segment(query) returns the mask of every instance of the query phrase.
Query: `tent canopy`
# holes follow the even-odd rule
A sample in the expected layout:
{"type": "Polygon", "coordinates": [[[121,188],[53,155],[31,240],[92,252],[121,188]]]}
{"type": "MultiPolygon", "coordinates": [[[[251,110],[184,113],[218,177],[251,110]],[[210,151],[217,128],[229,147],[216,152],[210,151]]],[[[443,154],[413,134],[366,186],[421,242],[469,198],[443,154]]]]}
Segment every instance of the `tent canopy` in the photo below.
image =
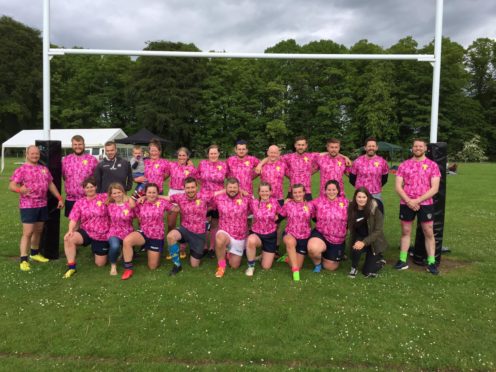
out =
{"type": "MultiPolygon", "coordinates": [[[[54,129],[50,130],[50,139],[61,141],[62,145],[62,148],[71,148],[71,138],[75,135],[81,135],[85,140],[85,144],[87,148],[96,147],[103,147],[106,141],[115,141],[115,140],[127,137],[127,136],[123,130],[119,128],[107,128],[105,129],[54,129]]],[[[4,156],[5,148],[25,148],[35,143],[34,141],[44,139],[43,130],[22,130],[2,144],[2,153],[1,170],[3,173],[4,165],[4,156]]]]}
{"type": "Polygon", "coordinates": [[[154,134],[147,129],[143,128],[137,132],[125,138],[120,139],[115,141],[118,143],[125,144],[135,144],[148,145],[152,139],[158,139],[162,144],[172,143],[172,141],[167,140],[159,136],[154,134]]]}

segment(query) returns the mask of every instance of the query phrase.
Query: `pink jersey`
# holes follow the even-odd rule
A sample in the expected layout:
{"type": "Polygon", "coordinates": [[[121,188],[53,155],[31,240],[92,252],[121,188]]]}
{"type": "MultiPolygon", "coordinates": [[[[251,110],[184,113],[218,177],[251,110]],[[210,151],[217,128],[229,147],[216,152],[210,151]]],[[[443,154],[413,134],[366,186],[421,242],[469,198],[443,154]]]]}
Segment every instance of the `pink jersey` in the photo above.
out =
{"type": "Polygon", "coordinates": [[[301,184],[305,186],[305,193],[312,193],[311,182],[312,174],[315,169],[315,158],[321,155],[317,153],[304,153],[300,155],[296,152],[293,153],[287,154],[282,156],[283,161],[287,164],[287,175],[290,180],[290,187],[295,184],[301,184]]]}
{"type": "Polygon", "coordinates": [[[225,162],[221,161],[213,162],[206,160],[201,160],[198,167],[197,173],[198,177],[202,184],[202,190],[215,192],[224,189],[224,181],[227,175],[227,166],[225,162]]]}
{"type": "Polygon", "coordinates": [[[135,216],[134,209],[129,206],[129,201],[120,205],[115,203],[110,203],[107,207],[110,220],[110,226],[108,236],[111,237],[116,237],[122,240],[134,230],[133,224],[133,220],[135,216]]]}
{"type": "Polygon", "coordinates": [[[159,189],[159,193],[163,193],[163,184],[165,179],[169,176],[170,168],[170,162],[162,158],[154,160],[150,159],[145,159],[144,162],[145,168],[144,173],[148,183],[154,183],[158,185],[159,189]]]}
{"type": "Polygon", "coordinates": [[[82,185],[83,182],[86,178],[94,175],[94,171],[98,164],[98,160],[94,156],[85,153],[81,155],[77,155],[73,153],[67,156],[62,159],[62,175],[64,180],[66,195],[66,199],[70,201],[75,201],[85,196],[84,189],[82,185]]]}
{"type": "Polygon", "coordinates": [[[251,196],[253,193],[253,186],[252,181],[255,175],[254,168],[258,165],[260,161],[256,158],[252,156],[248,155],[240,159],[238,156],[232,156],[228,158],[226,162],[228,167],[228,177],[234,177],[238,179],[241,190],[247,191],[251,196]]]}
{"type": "MultiPolygon", "coordinates": [[[[397,176],[402,177],[404,185],[403,188],[405,192],[410,199],[415,199],[426,193],[431,187],[431,182],[432,178],[441,177],[440,171],[438,165],[433,161],[427,158],[421,161],[418,161],[412,158],[405,161],[398,166],[397,176]]],[[[429,205],[433,204],[433,199],[429,198],[421,203],[421,205],[429,205]]],[[[402,199],[400,204],[406,204],[402,199]]]]}
{"type": "Polygon", "coordinates": [[[333,200],[329,200],[326,196],[321,196],[311,202],[315,206],[316,228],[324,237],[327,241],[333,244],[341,244],[346,240],[347,224],[347,220],[348,200],[344,197],[338,197],[333,200]]]}
{"type": "Polygon", "coordinates": [[[276,198],[271,197],[267,201],[263,201],[255,198],[251,199],[250,204],[251,210],[253,214],[253,218],[252,231],[258,234],[266,235],[275,232],[277,229],[277,225],[275,221],[278,214],[281,208],[276,198]]]}
{"type": "Polygon", "coordinates": [[[204,234],[206,231],[206,215],[209,204],[213,197],[213,193],[209,192],[201,192],[191,199],[185,194],[177,194],[170,197],[170,201],[179,205],[181,216],[181,225],[190,231],[196,234],[204,234]]]}
{"type": "Polygon", "coordinates": [[[53,179],[47,167],[38,164],[34,165],[27,163],[25,163],[16,169],[10,179],[16,183],[29,189],[30,191],[27,195],[20,194],[19,205],[20,208],[38,208],[47,206],[47,196],[48,188],[53,179]]]}
{"type": "Polygon", "coordinates": [[[271,185],[272,191],[272,196],[279,200],[284,198],[283,191],[284,178],[286,173],[287,169],[286,163],[282,160],[278,160],[273,163],[268,162],[262,167],[261,176],[261,181],[267,182],[271,185]]]}
{"type": "Polygon", "coordinates": [[[311,220],[315,213],[314,206],[311,202],[301,201],[303,202],[297,202],[290,200],[283,205],[279,214],[287,218],[287,224],[285,229],[286,233],[292,235],[296,239],[305,239],[309,238],[311,231],[311,220]]]}
{"type": "Polygon", "coordinates": [[[343,157],[339,155],[335,157],[331,157],[328,153],[324,155],[321,155],[315,158],[315,163],[320,170],[320,194],[323,195],[325,194],[325,184],[330,180],[335,180],[339,182],[340,187],[341,191],[340,195],[344,197],[344,190],[343,175],[349,172],[349,168],[346,165],[346,161],[343,157]]]}
{"type": "Polygon", "coordinates": [[[184,179],[188,177],[196,177],[197,171],[195,167],[191,165],[181,165],[176,162],[170,162],[170,189],[180,190],[184,190],[184,179]]]}
{"type": "Polygon", "coordinates": [[[135,212],[140,222],[140,230],[150,239],[163,240],[165,235],[164,220],[164,215],[165,211],[169,211],[174,207],[171,203],[163,199],[158,199],[153,203],[146,201],[142,204],[138,203],[135,208],[135,212]]]}
{"type": "Polygon", "coordinates": [[[389,170],[388,164],[382,156],[374,155],[373,158],[363,154],[354,161],[350,172],[356,175],[355,188],[364,187],[372,194],[377,194],[382,192],[382,176],[388,174],[389,170]]]}
{"type": "Polygon", "coordinates": [[[107,198],[107,194],[97,194],[96,197],[90,200],[84,197],[76,201],[69,216],[70,221],[80,222],[80,228],[87,232],[91,239],[100,241],[104,241],[108,239],[108,232],[110,223],[107,206],[105,202],[107,198]]]}
{"type": "Polygon", "coordinates": [[[246,238],[248,230],[248,223],[247,221],[250,210],[250,202],[251,198],[239,195],[233,198],[229,197],[226,193],[213,197],[213,203],[215,207],[219,212],[219,230],[223,230],[230,234],[235,239],[241,240],[246,238]]]}

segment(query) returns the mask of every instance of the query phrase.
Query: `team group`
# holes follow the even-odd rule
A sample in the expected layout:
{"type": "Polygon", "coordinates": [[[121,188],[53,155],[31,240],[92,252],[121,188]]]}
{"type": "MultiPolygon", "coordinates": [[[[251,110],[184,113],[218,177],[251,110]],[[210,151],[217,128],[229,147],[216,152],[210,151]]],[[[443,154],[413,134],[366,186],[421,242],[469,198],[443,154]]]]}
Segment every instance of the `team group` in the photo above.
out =
{"type": "MultiPolygon", "coordinates": [[[[38,249],[44,222],[48,220],[47,192],[54,194],[69,220],[68,230],[64,237],[64,249],[68,267],[63,277],[70,278],[76,273],[76,253],[78,247],[91,245],[96,266],[103,266],[110,262],[110,275],[117,275],[117,261],[121,254],[124,262],[123,281],[131,278],[134,272],[133,257],[137,246],[147,252],[148,268],[153,269],[159,267],[166,239],[172,265],[171,276],[181,272],[185,247],[189,246],[191,267],[198,267],[203,257],[216,257],[218,264],[215,277],[224,277],[227,265],[234,269],[240,267],[244,254],[247,260],[246,276],[253,276],[257,259],[263,269],[270,269],[278,253],[279,241],[284,243],[286,254],[278,260],[287,262],[295,281],[300,280],[300,271],[307,255],[313,263],[315,272],[337,269],[344,255],[346,237],[349,232],[351,266],[350,277],[356,277],[361,256],[366,256],[361,271],[366,277],[375,277],[386,262],[382,256],[387,246],[383,230],[382,186],[387,182],[389,170],[386,161],[376,153],[378,149],[376,138],[368,138],[364,145],[365,154],[352,161],[340,153],[340,141],[332,138],[327,141],[325,154],[307,152],[308,143],[305,137],[295,137],[294,152],[281,156],[279,147],[273,145],[268,148],[266,158],[261,160],[249,155],[246,141],[237,141],[234,155],[222,161],[218,145],[211,145],[207,151],[207,159],[200,161],[196,168],[190,160],[187,148],[177,150],[177,161],[172,162],[161,157],[161,142],[152,140],[148,148],[149,155],[145,158],[141,146],[135,146],[130,162],[118,156],[115,142],[105,143],[106,158],[100,162],[85,152],[84,138],[76,134],[71,140],[73,153],[62,159],[62,172],[66,194],[65,202],[54,184],[49,170],[39,163],[40,151],[35,145],[26,148],[26,162],[15,170],[10,180],[9,189],[19,194],[20,213],[23,229],[20,245],[20,269],[30,271],[30,261],[48,262],[38,249]],[[320,195],[312,200],[311,185],[312,174],[320,170],[320,195]],[[345,198],[343,179],[345,173],[356,190],[350,202],[345,198]],[[253,179],[259,176],[258,199],[253,196],[253,179]],[[289,178],[290,187],[287,196],[283,195],[284,177],[289,178]],[[170,181],[168,196],[163,196],[163,184],[168,177],[170,181]],[[283,218],[287,220],[283,232],[279,225],[283,218]],[[133,226],[134,218],[140,223],[137,231],[133,226]],[[164,222],[166,217],[168,226],[166,236],[164,222]],[[131,198],[127,194],[135,185],[131,198]],[[181,223],[176,227],[178,215],[181,223]]],[[[400,164],[396,175],[395,188],[400,197],[401,244],[399,261],[393,266],[400,271],[406,269],[413,220],[417,217],[424,233],[427,256],[427,272],[438,274],[435,258],[435,243],[433,229],[433,196],[439,191],[440,171],[436,163],[426,157],[426,141],[415,139],[412,146],[412,157],[400,164]]]]}

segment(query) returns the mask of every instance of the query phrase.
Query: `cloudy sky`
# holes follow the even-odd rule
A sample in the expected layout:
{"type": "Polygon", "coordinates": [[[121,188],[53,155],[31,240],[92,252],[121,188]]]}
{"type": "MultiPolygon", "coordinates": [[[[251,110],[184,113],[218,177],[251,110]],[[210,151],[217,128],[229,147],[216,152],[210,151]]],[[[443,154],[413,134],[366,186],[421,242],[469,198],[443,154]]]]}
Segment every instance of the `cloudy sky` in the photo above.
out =
{"type": "MultiPolygon", "coordinates": [[[[78,46],[89,48],[116,49],[143,49],[146,41],[161,40],[179,41],[196,44],[202,51],[210,50],[236,52],[260,52],[284,39],[295,39],[300,45],[313,40],[328,39],[349,46],[363,38],[387,48],[403,37],[411,35],[423,46],[434,38],[435,0],[223,0],[81,0],[77,1],[51,0],[52,43],[67,47],[78,46]]],[[[445,0],[443,34],[466,47],[478,37],[496,38],[496,0],[445,0]]],[[[7,15],[30,26],[42,29],[42,0],[0,0],[0,14],[7,15]]]]}

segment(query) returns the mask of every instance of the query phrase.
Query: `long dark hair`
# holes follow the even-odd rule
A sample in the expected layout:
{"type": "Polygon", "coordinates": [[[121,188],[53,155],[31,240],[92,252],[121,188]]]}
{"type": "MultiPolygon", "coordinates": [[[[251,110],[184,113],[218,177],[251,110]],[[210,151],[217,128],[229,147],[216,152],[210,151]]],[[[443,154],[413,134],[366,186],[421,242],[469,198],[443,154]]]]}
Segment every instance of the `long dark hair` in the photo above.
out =
{"type": "Polygon", "coordinates": [[[352,200],[349,205],[348,210],[348,226],[350,230],[354,229],[359,209],[356,201],[356,197],[359,192],[364,193],[367,197],[367,201],[364,207],[363,211],[365,220],[369,218],[373,208],[374,202],[373,198],[367,188],[363,187],[359,187],[355,192],[352,200]]]}

